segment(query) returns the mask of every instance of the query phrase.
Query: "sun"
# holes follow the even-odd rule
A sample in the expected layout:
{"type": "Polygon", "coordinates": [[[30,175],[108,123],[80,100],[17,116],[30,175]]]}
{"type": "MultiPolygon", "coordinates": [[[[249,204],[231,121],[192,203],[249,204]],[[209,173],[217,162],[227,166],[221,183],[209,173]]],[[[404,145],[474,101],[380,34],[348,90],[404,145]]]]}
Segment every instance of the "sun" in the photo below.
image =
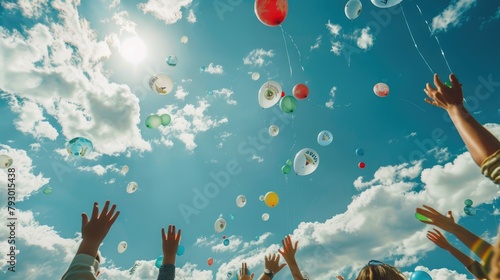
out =
{"type": "Polygon", "coordinates": [[[147,48],[144,42],[138,37],[131,37],[133,38],[126,39],[122,44],[120,49],[120,53],[124,59],[133,64],[137,64],[141,62],[146,58],[147,54],[147,48]]]}

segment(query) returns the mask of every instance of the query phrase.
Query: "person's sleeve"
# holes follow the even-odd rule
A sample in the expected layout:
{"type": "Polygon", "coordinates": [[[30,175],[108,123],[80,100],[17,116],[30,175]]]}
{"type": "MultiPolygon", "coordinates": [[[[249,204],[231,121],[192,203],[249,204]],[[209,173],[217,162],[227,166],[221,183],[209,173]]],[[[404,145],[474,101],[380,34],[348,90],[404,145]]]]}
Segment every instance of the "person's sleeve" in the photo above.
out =
{"type": "Polygon", "coordinates": [[[487,158],[486,158],[481,165],[481,170],[482,174],[489,178],[497,184],[500,184],[500,150],[499,150],[487,158]]]}
{"type": "Polygon", "coordinates": [[[489,271],[487,271],[486,267],[476,261],[475,261],[466,267],[476,278],[481,279],[488,279],[488,275],[489,271]]]}
{"type": "Polygon", "coordinates": [[[96,274],[99,268],[99,262],[93,257],[89,255],[85,254],[77,254],[70,265],[66,273],[63,275],[62,280],[97,280],[96,274]]]}
{"type": "Polygon", "coordinates": [[[159,270],[159,274],[157,280],[171,280],[175,279],[175,266],[172,264],[164,264],[166,265],[162,265],[159,270]]]}

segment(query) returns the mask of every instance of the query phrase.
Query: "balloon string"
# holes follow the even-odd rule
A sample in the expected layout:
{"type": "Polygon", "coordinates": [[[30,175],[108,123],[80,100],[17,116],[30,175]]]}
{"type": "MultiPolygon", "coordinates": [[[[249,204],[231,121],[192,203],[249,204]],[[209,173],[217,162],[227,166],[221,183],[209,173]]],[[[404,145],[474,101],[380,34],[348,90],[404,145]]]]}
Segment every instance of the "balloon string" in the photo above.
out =
{"type": "Polygon", "coordinates": [[[415,47],[431,72],[433,74],[435,73],[432,69],[429,64],[424,57],[420,51],[416,43],[413,35],[409,25],[403,9],[403,7],[400,3],[402,13],[407,27],[410,34],[415,47]]]}
{"type": "Polygon", "coordinates": [[[287,56],[289,65],[290,75],[290,80],[291,80],[293,72],[292,69],[289,53],[285,37],[283,28],[280,24],[280,26],[282,33],[283,39],[285,46],[287,56]]]}
{"type": "Polygon", "coordinates": [[[292,146],[289,151],[290,153],[295,146],[296,142],[296,132],[294,128],[294,115],[292,115],[292,128],[294,135],[293,134],[294,142],[292,146]]]}
{"type": "Polygon", "coordinates": [[[287,34],[289,37],[293,45],[294,45],[297,52],[299,56],[299,63],[301,67],[302,71],[304,71],[304,67],[302,66],[301,57],[301,53],[297,45],[294,41],[292,36],[285,31],[283,30],[285,34],[287,34]]]}
{"type": "Polygon", "coordinates": [[[396,98],[409,103],[415,106],[424,112],[426,112],[424,109],[412,102],[398,97],[396,97],[396,98]]]}

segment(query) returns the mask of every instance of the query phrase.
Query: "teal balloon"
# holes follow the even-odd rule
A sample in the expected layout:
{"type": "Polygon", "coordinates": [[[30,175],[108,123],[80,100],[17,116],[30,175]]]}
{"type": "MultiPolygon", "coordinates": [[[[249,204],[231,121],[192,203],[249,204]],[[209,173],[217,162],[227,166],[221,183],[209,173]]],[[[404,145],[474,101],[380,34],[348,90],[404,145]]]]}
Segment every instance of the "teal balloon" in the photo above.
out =
{"type": "Polygon", "coordinates": [[[207,67],[201,66],[200,68],[200,72],[205,72],[206,68],[207,67]]]}
{"type": "Polygon", "coordinates": [[[291,171],[291,166],[289,165],[283,165],[281,169],[283,174],[285,174],[285,175],[290,173],[291,171]]]}
{"type": "Polygon", "coordinates": [[[69,154],[74,156],[77,157],[84,157],[89,154],[93,151],[93,143],[89,139],[82,137],[78,137],[71,139],[67,144],[67,150],[69,154]]]}
{"type": "Polygon", "coordinates": [[[207,90],[207,94],[209,95],[213,95],[213,91],[211,90],[207,90]]]}
{"type": "Polygon", "coordinates": [[[235,216],[231,213],[229,216],[231,220],[234,220],[235,218],[235,216]]]}
{"type": "Polygon", "coordinates": [[[410,280],[432,280],[432,277],[427,273],[425,271],[417,270],[411,274],[410,280]]]}
{"type": "Polygon", "coordinates": [[[447,81],[443,83],[450,88],[452,88],[452,83],[450,81],[447,81]]]}
{"type": "Polygon", "coordinates": [[[472,206],[473,205],[473,201],[470,199],[466,199],[464,202],[465,205],[468,206],[472,206]]]}
{"type": "Polygon", "coordinates": [[[259,236],[255,236],[255,241],[259,241],[260,239],[260,237],[259,236]]]}
{"type": "Polygon", "coordinates": [[[43,192],[44,194],[48,195],[52,193],[53,191],[51,187],[48,187],[44,189],[43,192]]]}
{"type": "Polygon", "coordinates": [[[145,122],[145,124],[148,128],[155,129],[159,127],[162,123],[162,120],[160,116],[154,114],[149,116],[148,116],[145,122]]]}
{"type": "Polygon", "coordinates": [[[176,254],[178,256],[182,256],[185,252],[185,247],[182,245],[178,245],[178,248],[176,254]]]}
{"type": "Polygon", "coordinates": [[[286,165],[292,166],[293,165],[293,161],[289,159],[286,161],[286,165]]]}
{"type": "Polygon", "coordinates": [[[170,124],[171,120],[171,116],[168,114],[164,114],[160,116],[161,120],[161,124],[164,126],[168,126],[166,125],[170,124]]]}
{"type": "Polygon", "coordinates": [[[230,242],[229,239],[226,238],[226,240],[225,238],[223,242],[224,246],[229,246],[230,242]]]}
{"type": "Polygon", "coordinates": [[[279,105],[281,109],[284,113],[292,113],[296,110],[297,106],[297,100],[295,97],[291,96],[285,96],[280,100],[280,104],[279,105]]]}
{"type": "Polygon", "coordinates": [[[175,56],[171,55],[167,57],[166,61],[167,65],[171,66],[173,67],[177,65],[178,61],[177,57],[175,56]]]}
{"type": "Polygon", "coordinates": [[[465,206],[464,209],[465,214],[469,216],[475,216],[477,211],[476,209],[471,206],[465,206]]]}
{"type": "Polygon", "coordinates": [[[356,155],[361,156],[365,155],[364,154],[364,150],[360,148],[356,149],[356,155]]]}
{"type": "Polygon", "coordinates": [[[163,256],[162,255],[158,257],[155,262],[155,266],[158,268],[160,268],[162,265],[163,260],[163,256]]]}

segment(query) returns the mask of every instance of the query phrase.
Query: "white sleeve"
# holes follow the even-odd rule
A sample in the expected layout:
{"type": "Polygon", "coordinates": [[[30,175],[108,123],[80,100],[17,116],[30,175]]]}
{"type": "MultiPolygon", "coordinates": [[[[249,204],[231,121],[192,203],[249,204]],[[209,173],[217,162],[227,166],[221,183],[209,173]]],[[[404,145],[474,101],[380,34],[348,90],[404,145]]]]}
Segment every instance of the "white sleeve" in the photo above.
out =
{"type": "Polygon", "coordinates": [[[99,268],[99,262],[93,257],[89,255],[85,254],[77,254],[73,260],[70,266],[65,274],[63,275],[62,280],[97,280],[96,274],[99,268]]]}

